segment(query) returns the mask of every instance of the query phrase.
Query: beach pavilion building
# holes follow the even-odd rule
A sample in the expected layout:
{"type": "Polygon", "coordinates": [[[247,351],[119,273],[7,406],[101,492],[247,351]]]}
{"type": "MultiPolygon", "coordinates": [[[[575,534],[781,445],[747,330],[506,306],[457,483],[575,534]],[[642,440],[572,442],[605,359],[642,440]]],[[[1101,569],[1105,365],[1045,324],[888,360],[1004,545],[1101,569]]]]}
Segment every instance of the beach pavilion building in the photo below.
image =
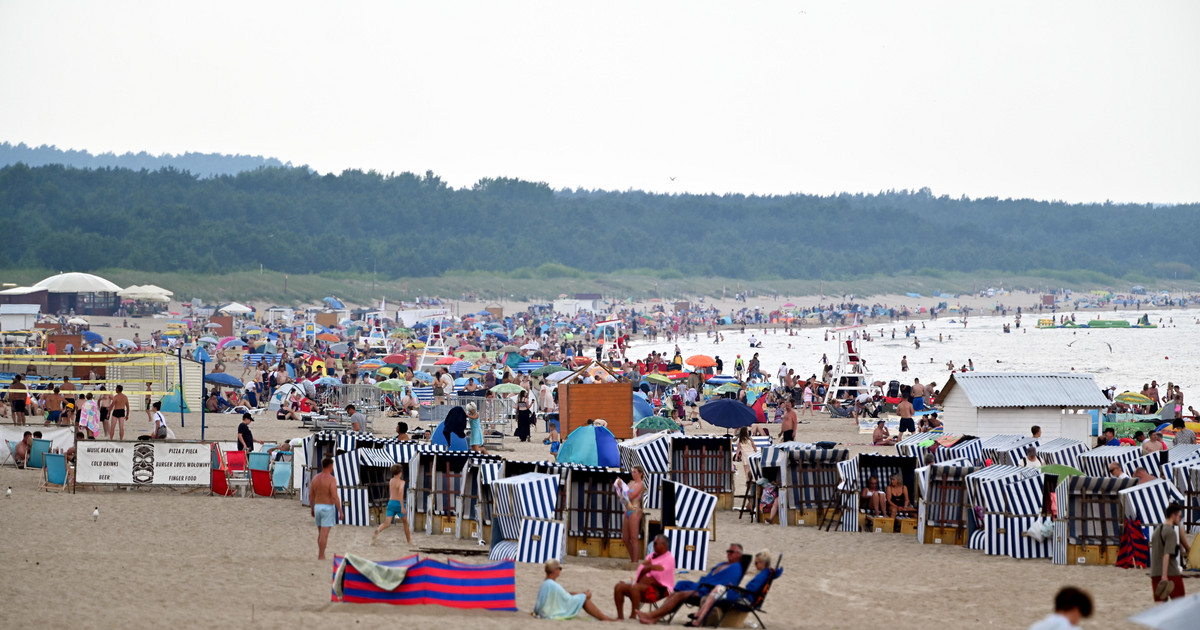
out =
{"type": "Polygon", "coordinates": [[[954,373],[942,389],[940,402],[944,412],[943,425],[947,433],[988,437],[1001,434],[1029,435],[1031,426],[1041,426],[1043,441],[1061,437],[1086,442],[1099,424],[1100,413],[1111,404],[1090,374],[1060,373],[968,373],[954,373]]]}
{"type": "Polygon", "coordinates": [[[81,315],[111,315],[120,305],[120,299],[117,294],[123,289],[106,279],[92,274],[73,272],[51,276],[29,287],[17,287],[0,291],[0,304],[37,304],[42,312],[50,314],[63,313],[81,315]]]}

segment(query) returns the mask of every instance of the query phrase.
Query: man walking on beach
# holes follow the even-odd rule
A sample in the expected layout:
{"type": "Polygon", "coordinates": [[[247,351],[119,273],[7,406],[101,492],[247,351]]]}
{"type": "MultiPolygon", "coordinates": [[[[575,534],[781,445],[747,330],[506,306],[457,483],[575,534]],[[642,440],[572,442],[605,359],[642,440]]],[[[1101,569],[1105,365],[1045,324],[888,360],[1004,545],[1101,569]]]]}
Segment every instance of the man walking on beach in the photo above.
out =
{"type": "Polygon", "coordinates": [[[1183,597],[1185,593],[1182,578],[1182,571],[1179,555],[1180,540],[1177,528],[1181,520],[1182,508],[1178,503],[1171,503],[1164,510],[1165,522],[1152,534],[1150,554],[1150,573],[1155,602],[1160,602],[1183,597]]]}
{"type": "Polygon", "coordinates": [[[310,514],[314,517],[318,532],[318,560],[325,560],[325,551],[330,531],[340,518],[344,520],[343,511],[338,496],[336,479],[332,475],[333,457],[324,457],[321,462],[322,470],[312,481],[310,485],[310,497],[311,503],[310,514]]]}
{"type": "Polygon", "coordinates": [[[797,425],[797,417],[791,400],[788,399],[783,402],[784,410],[781,422],[781,442],[790,442],[794,440],[794,436],[797,425]]]}
{"type": "Polygon", "coordinates": [[[386,520],[375,530],[372,539],[374,545],[380,533],[392,525],[393,519],[399,519],[403,525],[406,542],[412,545],[410,529],[404,509],[404,498],[405,482],[403,478],[403,466],[395,463],[391,468],[392,478],[389,483],[389,500],[386,507],[386,520]]]}

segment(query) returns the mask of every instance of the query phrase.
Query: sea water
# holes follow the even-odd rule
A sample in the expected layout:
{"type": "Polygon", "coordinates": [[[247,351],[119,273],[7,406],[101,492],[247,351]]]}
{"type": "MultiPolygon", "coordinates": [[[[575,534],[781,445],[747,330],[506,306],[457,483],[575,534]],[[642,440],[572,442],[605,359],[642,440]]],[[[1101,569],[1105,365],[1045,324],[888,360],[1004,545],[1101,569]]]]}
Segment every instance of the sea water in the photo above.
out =
{"type": "MultiPolygon", "coordinates": [[[[964,327],[961,318],[946,315],[936,320],[921,318],[867,324],[854,330],[870,334],[873,340],[857,342],[859,351],[875,381],[897,380],[910,385],[914,378],[944,386],[949,376],[948,361],[952,361],[957,371],[971,359],[976,372],[1041,373],[1074,373],[1094,375],[1098,388],[1116,387],[1118,393],[1128,390],[1140,393],[1143,385],[1157,379],[1161,396],[1168,382],[1182,386],[1185,406],[1200,406],[1200,391],[1192,391],[1200,382],[1200,310],[1175,309],[1156,311],[1077,311],[1075,320],[1082,324],[1094,318],[1135,320],[1145,313],[1160,328],[1096,329],[1037,329],[1038,314],[1024,314],[1021,327],[1016,329],[1014,316],[971,316],[964,327]],[[904,332],[906,325],[915,325],[920,348],[904,332]],[[906,355],[910,371],[901,372],[901,359],[906,355]],[[1005,323],[1010,324],[1010,333],[1002,332],[1005,323]]],[[[738,353],[747,365],[756,351],[762,364],[761,371],[775,384],[780,364],[785,362],[800,378],[822,374],[821,355],[825,354],[831,364],[838,359],[838,337],[833,328],[806,325],[790,336],[780,328],[773,331],[747,325],[744,334],[735,329],[724,330],[725,342],[717,344],[701,330],[696,341],[679,339],[678,345],[685,358],[697,354],[721,357],[725,374],[731,374],[738,353]],[[762,348],[748,347],[751,335],[761,342],[762,348]]],[[[626,355],[634,362],[654,350],[673,356],[675,342],[643,342],[638,334],[626,355]]]]}

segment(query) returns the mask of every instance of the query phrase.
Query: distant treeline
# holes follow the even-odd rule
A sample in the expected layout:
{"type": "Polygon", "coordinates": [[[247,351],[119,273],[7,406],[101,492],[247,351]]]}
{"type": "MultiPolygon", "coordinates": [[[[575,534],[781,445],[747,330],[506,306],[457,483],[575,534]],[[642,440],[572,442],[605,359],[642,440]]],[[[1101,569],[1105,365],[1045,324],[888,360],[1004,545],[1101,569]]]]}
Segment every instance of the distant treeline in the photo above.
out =
{"type": "Polygon", "coordinates": [[[167,168],[188,172],[203,177],[235,174],[264,167],[291,167],[277,159],[258,156],[192,153],[153,155],[145,152],[117,154],[109,152],[94,155],[86,151],[63,149],[50,145],[31,147],[22,143],[14,145],[4,141],[0,146],[0,167],[21,163],[31,166],[59,164],[77,168],[125,168],[135,170],[156,170],[167,168]]]}
{"type": "Polygon", "coordinates": [[[60,166],[31,167],[21,164],[0,169],[0,214],[5,226],[0,268],[96,269],[100,267],[209,273],[264,268],[294,273],[377,272],[383,277],[438,276],[450,271],[478,271],[532,278],[648,269],[665,277],[710,276],[765,280],[776,278],[825,279],[988,270],[1033,275],[1072,271],[1122,278],[1195,278],[1193,236],[1200,232],[1200,204],[1166,207],[938,197],[925,190],[827,196],[660,195],[641,192],[555,191],[545,184],[505,178],[483,179],[468,189],[452,189],[431,172],[389,175],[355,170],[322,176],[306,169],[268,168],[206,178],[176,170],[77,169],[60,166]]]}

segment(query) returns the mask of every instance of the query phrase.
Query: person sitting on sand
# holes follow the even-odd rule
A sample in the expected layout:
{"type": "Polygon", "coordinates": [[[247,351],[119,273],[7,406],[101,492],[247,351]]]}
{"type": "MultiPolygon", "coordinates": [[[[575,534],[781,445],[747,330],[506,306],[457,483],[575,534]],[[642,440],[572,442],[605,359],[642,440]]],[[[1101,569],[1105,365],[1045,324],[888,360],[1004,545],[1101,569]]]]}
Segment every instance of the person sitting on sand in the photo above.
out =
{"type": "Polygon", "coordinates": [[[627,597],[631,603],[631,615],[635,614],[644,600],[659,601],[667,597],[674,587],[675,560],[669,549],[669,541],[665,536],[660,534],[653,539],[651,548],[646,557],[638,566],[635,580],[618,582],[614,588],[614,600],[616,604],[617,620],[624,620],[623,602],[627,597]]]}
{"type": "Polygon", "coordinates": [[[900,475],[892,475],[889,485],[886,490],[886,494],[888,502],[888,516],[893,518],[902,514],[908,514],[910,515],[916,511],[911,505],[908,488],[902,484],[900,475]]]}
{"type": "MultiPolygon", "coordinates": [[[[704,598],[692,622],[685,624],[686,627],[704,627],[707,617],[718,600],[735,600],[740,597],[740,593],[729,591],[725,586],[718,586],[704,598]]],[[[758,572],[746,586],[744,590],[756,594],[762,591],[765,587],[772,574],[770,552],[765,549],[754,555],[754,565],[758,572]]]]}
{"type": "Polygon", "coordinates": [[[884,420],[878,420],[876,427],[873,432],[872,445],[879,446],[888,446],[896,444],[899,440],[899,437],[891,437],[884,420]]]}
{"type": "Polygon", "coordinates": [[[637,611],[636,615],[642,624],[652,624],[672,612],[681,604],[693,595],[703,598],[719,586],[727,587],[741,582],[744,573],[742,564],[743,546],[732,542],[727,550],[727,559],[713,568],[697,582],[680,581],[675,584],[675,592],[660,602],[658,608],[647,613],[637,611]]]}
{"type": "Polygon", "coordinates": [[[574,593],[569,592],[556,581],[562,571],[562,564],[554,558],[544,562],[544,570],[546,577],[539,590],[533,613],[536,617],[547,619],[563,620],[576,618],[581,610],[601,621],[613,621],[613,619],[602,613],[592,600],[591,590],[574,593]]]}
{"type": "Polygon", "coordinates": [[[862,504],[866,506],[868,513],[876,515],[883,515],[887,513],[887,500],[885,492],[879,488],[879,479],[875,476],[871,476],[861,494],[862,504]]]}

